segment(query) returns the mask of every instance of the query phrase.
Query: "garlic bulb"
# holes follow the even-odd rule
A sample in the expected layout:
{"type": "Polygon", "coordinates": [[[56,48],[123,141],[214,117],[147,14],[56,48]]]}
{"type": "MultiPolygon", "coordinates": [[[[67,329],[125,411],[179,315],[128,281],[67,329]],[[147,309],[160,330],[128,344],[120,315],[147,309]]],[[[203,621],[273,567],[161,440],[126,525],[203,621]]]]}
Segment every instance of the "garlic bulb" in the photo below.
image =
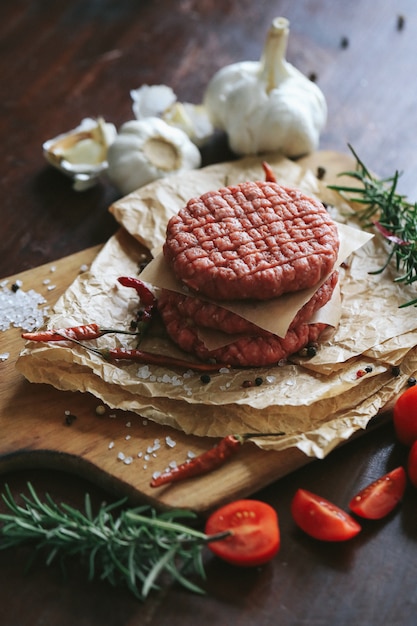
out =
{"type": "Polygon", "coordinates": [[[140,187],[155,180],[180,171],[198,168],[201,164],[201,156],[199,150],[182,130],[169,125],[161,119],[156,117],[148,117],[141,120],[132,120],[122,125],[116,138],[110,147],[108,153],[108,177],[115,184],[122,194],[128,194],[140,187]]]}
{"type": "Polygon", "coordinates": [[[159,117],[165,121],[169,125],[179,128],[185,132],[194,144],[201,147],[212,135],[214,130],[206,111],[205,107],[200,104],[196,105],[188,102],[179,102],[172,88],[166,85],[144,85],[135,90],[131,90],[130,94],[133,101],[132,109],[136,119],[143,119],[149,117],[159,117]]]}
{"type": "Polygon", "coordinates": [[[102,119],[84,118],[79,126],[54,138],[47,141],[43,144],[43,153],[48,162],[74,180],[73,188],[77,191],[82,191],[91,187],[97,183],[99,177],[107,168],[107,151],[117,134],[116,127],[112,123],[107,123],[102,119]]]}
{"type": "Polygon", "coordinates": [[[318,146],[320,133],[325,124],[327,116],[327,108],[324,96],[318,87],[285,59],[290,24],[286,18],[279,17],[274,19],[268,33],[262,57],[259,62],[241,62],[226,66],[217,72],[208,84],[204,97],[204,104],[214,126],[227,133],[231,149],[239,155],[257,154],[264,152],[278,152],[289,157],[297,157],[315,150],[318,146]]]}

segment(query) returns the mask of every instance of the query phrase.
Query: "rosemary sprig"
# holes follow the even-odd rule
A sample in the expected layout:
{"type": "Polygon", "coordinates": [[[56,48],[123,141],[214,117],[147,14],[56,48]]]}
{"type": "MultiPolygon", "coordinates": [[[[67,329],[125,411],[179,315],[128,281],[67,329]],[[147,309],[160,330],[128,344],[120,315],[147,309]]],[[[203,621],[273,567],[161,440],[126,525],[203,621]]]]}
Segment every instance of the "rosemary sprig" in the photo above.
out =
{"type": "Polygon", "coordinates": [[[160,588],[158,581],[164,573],[184,587],[194,592],[203,593],[202,589],[187,577],[191,573],[205,576],[202,558],[202,549],[205,543],[222,538],[228,534],[208,536],[202,532],[184,525],[178,519],[195,519],[196,515],[192,511],[176,509],[168,512],[157,513],[152,507],[146,505],[135,508],[123,510],[116,516],[114,511],[124,505],[125,499],[109,505],[102,504],[94,516],[89,495],[85,496],[85,513],[63,503],[58,506],[47,493],[45,501],[41,501],[32,485],[28,483],[29,496],[22,494],[23,506],[17,503],[7,485],[1,497],[10,513],[0,513],[0,550],[27,544],[34,545],[37,551],[46,551],[46,561],[48,565],[56,559],[78,556],[85,560],[88,569],[89,581],[97,577],[114,585],[124,584],[138,598],[142,600],[153,590],[160,588]]]}
{"type": "MultiPolygon", "coordinates": [[[[393,260],[399,276],[395,277],[394,282],[410,285],[417,280],[417,203],[411,204],[405,196],[397,192],[398,179],[400,175],[397,170],[393,176],[383,179],[379,179],[372,174],[357,155],[353,148],[348,145],[356,161],[356,170],[339,173],[359,181],[360,185],[329,185],[328,187],[338,192],[349,201],[356,203],[360,207],[355,213],[362,224],[364,228],[375,227],[377,231],[386,241],[389,248],[387,259],[383,266],[371,274],[378,274],[383,272],[393,260]]],[[[417,298],[400,305],[401,308],[417,304],[417,298]]]]}

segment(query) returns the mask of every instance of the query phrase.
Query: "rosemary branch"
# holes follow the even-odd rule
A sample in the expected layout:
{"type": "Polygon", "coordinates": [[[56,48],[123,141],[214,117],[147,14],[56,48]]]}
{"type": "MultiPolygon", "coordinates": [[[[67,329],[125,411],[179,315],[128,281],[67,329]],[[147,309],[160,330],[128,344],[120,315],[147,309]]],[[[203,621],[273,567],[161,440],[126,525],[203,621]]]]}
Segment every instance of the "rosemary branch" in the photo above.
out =
{"type": "Polygon", "coordinates": [[[0,550],[32,543],[38,551],[46,551],[46,561],[48,565],[56,559],[78,556],[86,561],[89,581],[97,577],[114,585],[124,584],[138,598],[142,600],[153,590],[160,588],[158,581],[164,573],[184,587],[194,592],[203,593],[202,589],[187,577],[190,573],[205,577],[202,559],[202,548],[207,542],[224,538],[226,534],[210,536],[180,523],[180,519],[195,519],[196,515],[192,511],[176,509],[158,514],[152,507],[146,505],[135,508],[123,510],[116,516],[114,511],[124,505],[125,499],[109,505],[102,504],[96,515],[93,514],[90,496],[86,495],[84,513],[64,503],[58,506],[47,493],[45,501],[41,501],[32,485],[28,483],[29,496],[21,494],[24,505],[18,504],[7,485],[1,497],[10,513],[0,513],[0,550]]]}
{"type": "MultiPolygon", "coordinates": [[[[380,179],[374,176],[367,168],[351,146],[348,145],[356,161],[356,169],[352,171],[341,172],[340,176],[345,175],[359,181],[359,185],[329,185],[328,187],[338,192],[349,201],[354,202],[361,207],[355,213],[364,228],[374,227],[387,243],[388,247],[388,253],[386,261],[383,266],[371,274],[381,274],[393,260],[398,275],[393,281],[410,285],[417,280],[417,203],[411,204],[405,196],[397,192],[398,179],[400,175],[398,171],[391,177],[380,179]]],[[[417,304],[417,298],[400,305],[401,308],[417,304]]]]}

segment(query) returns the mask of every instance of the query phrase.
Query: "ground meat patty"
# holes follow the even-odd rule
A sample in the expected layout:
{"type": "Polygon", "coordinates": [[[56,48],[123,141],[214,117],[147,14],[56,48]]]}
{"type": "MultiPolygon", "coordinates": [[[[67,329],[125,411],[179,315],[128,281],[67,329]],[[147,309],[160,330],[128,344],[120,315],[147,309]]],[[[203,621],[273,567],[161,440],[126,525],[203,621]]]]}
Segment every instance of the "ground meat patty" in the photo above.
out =
{"type": "MultiPolygon", "coordinates": [[[[214,303],[202,300],[196,297],[187,296],[173,291],[163,290],[158,299],[158,308],[163,318],[169,318],[169,308],[175,308],[178,315],[189,320],[194,324],[200,327],[215,329],[230,334],[249,333],[269,336],[268,331],[261,329],[256,325],[234,313],[214,303]]],[[[324,306],[330,299],[338,280],[338,272],[334,271],[313,296],[298,312],[291,324],[289,329],[309,321],[317,310],[324,306]]]]}
{"type": "Polygon", "coordinates": [[[337,257],[339,242],[337,227],[321,203],[306,196],[297,190],[283,187],[273,182],[246,182],[241,184],[220,189],[190,200],[184,208],[168,222],[164,254],[179,280],[195,291],[216,300],[247,299],[266,300],[285,293],[315,286],[332,269],[337,257]]]}
{"type": "Polygon", "coordinates": [[[162,313],[167,331],[173,341],[183,350],[194,355],[203,360],[214,359],[219,363],[236,367],[257,367],[275,364],[300,350],[309,343],[317,340],[327,325],[319,323],[311,324],[301,324],[287,332],[284,338],[268,333],[261,335],[243,335],[235,341],[223,347],[213,350],[208,350],[205,345],[198,337],[198,328],[179,314],[175,307],[171,307],[162,313]]]}

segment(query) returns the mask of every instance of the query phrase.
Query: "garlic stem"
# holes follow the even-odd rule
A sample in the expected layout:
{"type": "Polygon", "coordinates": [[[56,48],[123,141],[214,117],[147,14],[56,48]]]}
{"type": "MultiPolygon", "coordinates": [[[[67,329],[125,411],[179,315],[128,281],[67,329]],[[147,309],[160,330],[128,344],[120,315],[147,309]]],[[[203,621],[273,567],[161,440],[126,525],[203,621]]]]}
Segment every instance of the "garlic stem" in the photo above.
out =
{"type": "Polygon", "coordinates": [[[288,72],[285,61],[289,32],[289,21],[283,17],[278,17],[274,19],[268,32],[262,56],[260,60],[260,75],[266,86],[267,93],[276,88],[282,80],[288,76],[288,72]]]}

